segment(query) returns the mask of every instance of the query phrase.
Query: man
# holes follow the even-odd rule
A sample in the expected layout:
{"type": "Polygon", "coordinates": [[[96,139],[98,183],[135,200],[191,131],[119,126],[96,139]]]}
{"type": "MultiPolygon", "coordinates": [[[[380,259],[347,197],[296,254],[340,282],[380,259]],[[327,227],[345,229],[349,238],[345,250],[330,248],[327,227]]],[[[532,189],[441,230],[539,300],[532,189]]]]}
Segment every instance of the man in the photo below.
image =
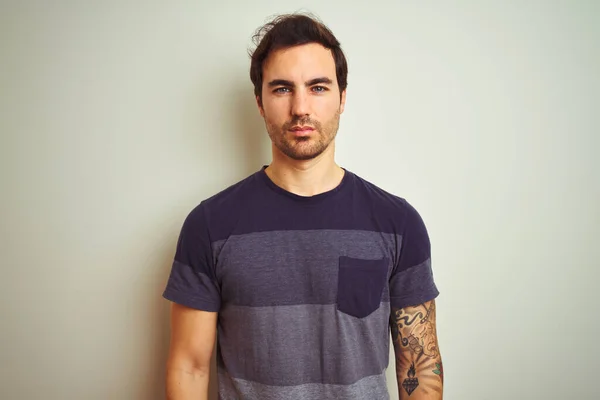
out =
{"type": "Polygon", "coordinates": [[[443,378],[442,365],[436,335],[434,298],[439,294],[432,278],[429,237],[419,214],[405,200],[388,193],[334,163],[335,138],[345,103],[347,67],[339,42],[325,26],[311,17],[296,14],[280,16],[257,31],[258,46],[252,55],[250,76],[254,85],[258,108],[272,142],[273,161],[252,175],[202,202],[185,219],[164,297],[173,301],[171,346],[167,369],[167,396],[169,400],[207,399],[209,365],[216,336],[219,399],[299,400],[348,399],[369,400],[389,399],[384,373],[388,364],[390,325],[395,353],[400,399],[442,399],[443,378]]]}

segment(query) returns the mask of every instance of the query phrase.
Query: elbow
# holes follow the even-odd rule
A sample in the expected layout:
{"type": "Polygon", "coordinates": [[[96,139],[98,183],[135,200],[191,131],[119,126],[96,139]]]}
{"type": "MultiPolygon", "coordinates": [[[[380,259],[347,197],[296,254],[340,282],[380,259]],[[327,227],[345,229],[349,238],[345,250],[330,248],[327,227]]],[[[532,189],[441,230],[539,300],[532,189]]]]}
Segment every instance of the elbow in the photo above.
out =
{"type": "Polygon", "coordinates": [[[200,379],[207,378],[210,373],[210,359],[206,360],[195,357],[191,357],[171,355],[167,362],[167,374],[181,374],[190,376],[196,379],[200,379]]]}

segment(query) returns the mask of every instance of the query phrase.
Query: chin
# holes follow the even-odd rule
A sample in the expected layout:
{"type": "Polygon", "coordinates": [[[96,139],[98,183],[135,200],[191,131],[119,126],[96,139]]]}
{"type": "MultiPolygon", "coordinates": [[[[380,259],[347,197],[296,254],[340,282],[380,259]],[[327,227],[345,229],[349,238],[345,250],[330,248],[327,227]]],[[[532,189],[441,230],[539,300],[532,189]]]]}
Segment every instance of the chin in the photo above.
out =
{"type": "Polygon", "coordinates": [[[313,159],[322,154],[328,147],[319,142],[316,138],[310,137],[309,138],[302,140],[293,139],[289,140],[284,139],[275,144],[279,151],[291,159],[298,161],[305,161],[313,159]]]}
{"type": "Polygon", "coordinates": [[[295,154],[292,156],[289,157],[297,161],[306,161],[311,160],[317,157],[319,154],[295,154]]]}
{"type": "Polygon", "coordinates": [[[295,160],[300,161],[304,161],[313,159],[317,157],[323,153],[325,149],[318,149],[320,150],[306,151],[291,151],[289,150],[284,152],[287,156],[295,160]]]}

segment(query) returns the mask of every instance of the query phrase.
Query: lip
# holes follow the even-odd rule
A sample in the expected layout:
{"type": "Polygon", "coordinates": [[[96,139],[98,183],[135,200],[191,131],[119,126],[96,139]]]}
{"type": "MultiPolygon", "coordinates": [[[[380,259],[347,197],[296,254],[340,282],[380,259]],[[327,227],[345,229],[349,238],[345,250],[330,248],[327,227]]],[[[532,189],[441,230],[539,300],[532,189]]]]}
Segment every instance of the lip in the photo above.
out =
{"type": "Polygon", "coordinates": [[[297,132],[304,132],[313,131],[314,129],[313,127],[307,126],[295,126],[291,128],[290,131],[297,132]]]}

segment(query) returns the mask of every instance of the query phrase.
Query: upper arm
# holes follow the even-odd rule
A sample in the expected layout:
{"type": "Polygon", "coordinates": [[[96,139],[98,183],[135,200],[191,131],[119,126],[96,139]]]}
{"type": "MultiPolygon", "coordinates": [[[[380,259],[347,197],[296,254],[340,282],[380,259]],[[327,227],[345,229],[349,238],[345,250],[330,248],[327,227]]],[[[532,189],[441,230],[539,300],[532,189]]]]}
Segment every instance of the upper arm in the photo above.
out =
{"type": "Polygon", "coordinates": [[[400,251],[389,280],[390,299],[391,307],[397,309],[420,305],[437,297],[439,293],[434,280],[431,262],[431,247],[428,233],[425,225],[419,213],[409,204],[405,202],[405,213],[402,220],[402,229],[400,251]]]}
{"type": "Polygon", "coordinates": [[[195,309],[172,302],[171,315],[171,337],[168,366],[171,368],[183,369],[188,371],[195,370],[209,371],[210,362],[215,342],[217,322],[217,313],[195,309]]]}
{"type": "Polygon", "coordinates": [[[396,362],[396,371],[401,398],[428,399],[441,399],[443,380],[443,369],[438,345],[436,325],[436,306],[435,299],[439,293],[435,284],[431,264],[431,249],[428,233],[422,218],[413,207],[406,203],[406,211],[403,224],[400,253],[389,282],[391,311],[390,322],[396,362]]]}
{"type": "Polygon", "coordinates": [[[431,358],[437,358],[439,355],[436,324],[436,307],[435,300],[431,300],[422,304],[414,306],[407,306],[400,309],[396,308],[392,309],[391,321],[392,334],[392,338],[397,356],[402,352],[408,352],[402,355],[407,358],[412,359],[422,355],[431,358]]]}
{"type": "Polygon", "coordinates": [[[176,251],[171,270],[166,287],[162,296],[173,302],[195,309],[211,312],[219,312],[221,301],[219,283],[216,274],[216,270],[213,258],[213,252],[204,203],[202,203],[187,216],[182,227],[177,243],[176,251]]]}
{"type": "Polygon", "coordinates": [[[211,242],[204,204],[200,204],[189,214],[185,220],[178,239],[176,251],[171,271],[163,296],[172,302],[171,315],[171,338],[168,364],[170,368],[182,369],[186,371],[204,371],[208,370],[216,336],[217,314],[220,308],[220,289],[214,266],[211,242]]]}

